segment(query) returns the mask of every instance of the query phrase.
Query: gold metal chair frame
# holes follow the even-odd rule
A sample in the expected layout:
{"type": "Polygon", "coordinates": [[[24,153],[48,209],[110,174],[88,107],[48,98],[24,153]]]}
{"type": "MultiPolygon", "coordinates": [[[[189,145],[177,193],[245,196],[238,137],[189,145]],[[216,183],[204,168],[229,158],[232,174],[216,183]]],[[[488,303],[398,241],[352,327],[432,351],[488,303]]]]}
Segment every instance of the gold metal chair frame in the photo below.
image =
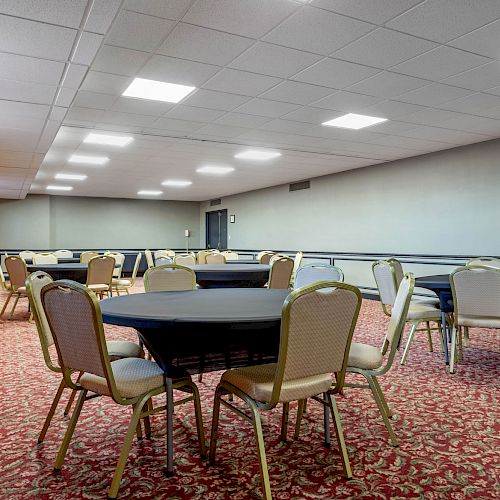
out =
{"type": "MultiPolygon", "coordinates": [[[[13,316],[19,300],[22,297],[26,297],[26,291],[24,285],[17,285],[13,284],[12,278],[13,278],[12,274],[8,267],[8,261],[20,261],[24,269],[24,280],[28,275],[28,273],[25,261],[21,257],[15,256],[9,256],[5,258],[5,265],[9,274],[9,283],[8,287],[4,280],[3,282],[8,292],[8,294],[3,306],[0,312],[0,318],[2,317],[11,299],[14,295],[15,300],[8,319],[12,320],[13,316]]],[[[3,278],[3,271],[2,276],[3,278]]]]}
{"type": "Polygon", "coordinates": [[[129,289],[133,288],[135,284],[139,267],[142,259],[142,254],[143,253],[139,252],[136,257],[134,265],[132,274],[130,280],[120,278],[118,279],[113,278],[112,283],[112,290],[119,296],[121,292],[125,292],[128,296],[129,292],[129,289]]]}

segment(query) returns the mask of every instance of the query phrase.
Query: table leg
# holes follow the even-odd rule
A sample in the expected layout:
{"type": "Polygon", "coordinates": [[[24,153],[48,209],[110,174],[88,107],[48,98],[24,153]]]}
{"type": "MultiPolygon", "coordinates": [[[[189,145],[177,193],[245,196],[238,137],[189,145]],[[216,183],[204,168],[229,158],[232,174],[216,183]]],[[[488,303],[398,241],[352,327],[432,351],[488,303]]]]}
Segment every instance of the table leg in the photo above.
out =
{"type": "Polygon", "coordinates": [[[449,365],[448,339],[448,329],[447,325],[446,314],[445,312],[441,312],[442,331],[441,333],[442,335],[444,352],[445,360],[446,365],[449,365]]]}
{"type": "Polygon", "coordinates": [[[172,379],[168,377],[165,377],[166,397],[166,412],[167,422],[166,429],[167,461],[167,465],[166,476],[170,478],[173,474],[173,415],[174,411],[173,396],[173,390],[172,379]]]}

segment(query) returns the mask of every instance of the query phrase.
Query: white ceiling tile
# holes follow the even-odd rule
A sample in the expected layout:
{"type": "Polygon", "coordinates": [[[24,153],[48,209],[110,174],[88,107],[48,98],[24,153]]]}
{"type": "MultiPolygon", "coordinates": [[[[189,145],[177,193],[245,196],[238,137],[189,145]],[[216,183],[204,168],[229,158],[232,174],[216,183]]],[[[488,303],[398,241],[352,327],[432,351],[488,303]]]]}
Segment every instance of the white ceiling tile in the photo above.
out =
{"type": "Polygon", "coordinates": [[[92,122],[93,121],[100,121],[105,114],[104,110],[93,109],[80,107],[72,106],[68,112],[66,116],[65,122],[82,121],[92,122]]]}
{"type": "Polygon", "coordinates": [[[184,60],[165,56],[154,55],[141,70],[137,76],[144,78],[198,87],[219,71],[218,67],[197,62],[184,60]]]}
{"type": "Polygon", "coordinates": [[[314,102],[312,106],[326,109],[350,112],[358,113],[361,109],[379,102],[383,98],[370,96],[343,91],[341,91],[314,102]]]}
{"type": "Polygon", "coordinates": [[[100,119],[101,123],[106,123],[122,125],[129,126],[127,125],[147,126],[151,126],[156,119],[156,117],[152,116],[142,115],[112,111],[107,111],[100,119]]]}
{"type": "Polygon", "coordinates": [[[481,65],[485,64],[490,61],[488,58],[458,50],[451,47],[441,46],[437,48],[406,61],[393,67],[392,70],[401,73],[432,80],[439,80],[481,65]]]}
{"type": "Polygon", "coordinates": [[[371,32],[346,46],[333,54],[333,56],[340,59],[385,69],[402,62],[415,56],[437,47],[437,44],[405,34],[382,28],[371,32]]]}
{"type": "Polygon", "coordinates": [[[381,145],[393,146],[416,150],[421,151],[428,151],[430,147],[435,146],[440,146],[444,147],[444,144],[438,144],[437,141],[433,141],[425,140],[414,138],[398,136],[390,136],[381,136],[371,142],[381,145]]]}
{"type": "Polygon", "coordinates": [[[125,10],[119,13],[106,39],[107,44],[119,46],[142,51],[150,52],[154,50],[175,25],[174,21],[163,19],[125,10]]]}
{"type": "Polygon", "coordinates": [[[171,118],[185,120],[190,121],[209,122],[213,121],[222,116],[225,113],[222,111],[182,105],[176,105],[173,109],[169,111],[166,117],[171,118]]]}
{"type": "Polygon", "coordinates": [[[110,105],[110,109],[114,111],[118,111],[126,113],[132,113],[144,115],[161,116],[175,105],[172,103],[155,101],[125,97],[120,97],[115,100],[114,104],[110,105]]]}
{"type": "Polygon", "coordinates": [[[202,89],[197,89],[193,94],[189,95],[183,103],[190,106],[227,111],[231,111],[238,106],[250,100],[250,97],[240,95],[225,93],[202,89]]]}
{"type": "Polygon", "coordinates": [[[205,125],[205,123],[189,121],[163,117],[155,121],[152,128],[156,129],[165,130],[169,130],[179,132],[193,132],[199,129],[205,125]]]}
{"type": "Polygon", "coordinates": [[[66,61],[68,59],[77,31],[73,29],[45,24],[33,21],[0,15],[0,51],[11,52],[36,57],[66,61]]]}
{"type": "Polygon", "coordinates": [[[295,134],[304,135],[315,136],[315,127],[306,123],[296,121],[279,119],[275,119],[261,126],[261,130],[269,130],[278,132],[295,134]]]}
{"type": "Polygon", "coordinates": [[[270,90],[262,94],[261,97],[273,100],[305,105],[332,94],[332,90],[329,88],[299,82],[289,81],[284,81],[270,90]]]}
{"type": "Polygon", "coordinates": [[[273,76],[286,78],[293,75],[320,60],[321,56],[297,50],[262,42],[258,42],[232,62],[229,66],[233,68],[273,76]]]}
{"type": "MultiPolygon", "coordinates": [[[[424,125],[436,125],[442,123],[446,121],[453,123],[460,120],[461,116],[463,116],[458,113],[452,112],[451,111],[436,109],[428,108],[424,110],[413,114],[405,116],[404,119],[405,122],[414,123],[424,125]]],[[[453,126],[448,128],[454,128],[453,126]]]]}
{"type": "Polygon", "coordinates": [[[468,132],[443,128],[428,126],[419,126],[419,127],[400,132],[400,135],[427,140],[434,140],[442,142],[445,142],[457,145],[479,142],[490,139],[491,137],[486,135],[476,134],[468,132]]]}
{"type": "Polygon", "coordinates": [[[349,90],[369,95],[385,97],[390,98],[397,95],[410,91],[428,84],[429,82],[421,79],[385,71],[351,86],[349,90]]]}
{"type": "Polygon", "coordinates": [[[236,109],[236,112],[276,118],[299,108],[298,105],[276,101],[272,101],[265,99],[255,98],[242,105],[236,109]]]}
{"type": "Polygon", "coordinates": [[[56,99],[54,104],[58,106],[68,107],[70,106],[72,101],[75,96],[77,91],[76,89],[64,88],[60,88],[57,94],[56,95],[56,99]]]}
{"type": "Polygon", "coordinates": [[[86,65],[90,65],[98,51],[104,38],[102,35],[87,32],[83,32],[76,49],[72,59],[74,63],[86,65]]]}
{"type": "Polygon", "coordinates": [[[383,23],[407,10],[423,0],[312,0],[311,5],[349,16],[378,24],[383,23]]]}
{"type": "Polygon", "coordinates": [[[486,90],[500,85],[500,64],[495,61],[473,69],[453,76],[442,81],[446,83],[473,90],[486,90]]]}
{"type": "Polygon", "coordinates": [[[263,92],[280,83],[280,79],[232,69],[224,69],[202,86],[208,89],[245,95],[255,96],[263,92]]]}
{"type": "Polygon", "coordinates": [[[468,90],[443,84],[435,83],[397,96],[397,100],[411,103],[426,106],[435,106],[450,100],[468,95],[471,92],[468,90]]]}
{"type": "Polygon", "coordinates": [[[150,55],[144,52],[107,45],[103,45],[100,49],[92,66],[93,70],[107,72],[122,75],[131,76],[135,76],[139,70],[148,59],[150,55]]]}
{"type": "Polygon", "coordinates": [[[395,118],[403,119],[404,116],[427,109],[424,107],[397,101],[384,101],[368,107],[366,107],[361,110],[361,114],[365,114],[371,116],[376,116],[391,119],[397,119],[395,118]]]}
{"type": "Polygon", "coordinates": [[[33,104],[29,103],[12,101],[4,100],[0,100],[0,115],[4,116],[7,119],[11,117],[43,119],[47,118],[50,108],[48,105],[33,104]]]}
{"type": "Polygon", "coordinates": [[[500,2],[496,0],[481,0],[480,5],[475,1],[467,0],[427,0],[387,23],[388,27],[418,36],[443,43],[484,25],[500,16],[500,2]]]}
{"type": "Polygon", "coordinates": [[[59,120],[58,121],[62,122],[69,108],[57,106],[51,106],[51,111],[49,116],[50,120],[55,121],[59,120]]]}
{"type": "Polygon", "coordinates": [[[498,20],[449,42],[448,43],[449,45],[495,59],[500,59],[500,53],[499,49],[500,45],[500,20],[498,20]]]}
{"type": "Polygon", "coordinates": [[[493,88],[489,89],[488,88],[488,93],[496,95],[500,95],[500,86],[496,87],[493,88]]]}
{"type": "Polygon", "coordinates": [[[245,128],[225,125],[222,125],[215,123],[209,124],[196,131],[196,135],[200,135],[219,137],[235,137],[247,131],[245,128]]]}
{"type": "Polygon", "coordinates": [[[58,85],[64,69],[64,63],[5,53],[0,53],[0,78],[16,80],[26,82],[33,82],[41,84],[58,85]]]}
{"type": "Polygon", "coordinates": [[[77,94],[73,102],[73,105],[79,107],[84,107],[96,109],[101,109],[105,110],[110,108],[115,100],[115,96],[108,94],[104,94],[80,90],[77,94]]]}
{"type": "Polygon", "coordinates": [[[389,120],[382,123],[377,124],[377,133],[392,134],[399,135],[402,131],[407,130],[415,127],[415,125],[411,123],[406,123],[401,121],[393,120],[389,120]]]}
{"type": "Polygon", "coordinates": [[[218,65],[224,65],[230,62],[252,44],[254,40],[201,27],[189,25],[184,23],[179,23],[169,35],[167,39],[158,50],[158,53],[175,57],[218,65]]]}
{"type": "Polygon", "coordinates": [[[500,120],[491,119],[489,118],[469,115],[458,113],[454,113],[456,116],[452,119],[441,121],[437,124],[441,127],[466,131],[481,134],[490,135],[498,137],[500,134],[500,120]]]}
{"type": "Polygon", "coordinates": [[[298,8],[297,4],[288,0],[254,0],[250,1],[232,0],[209,0],[195,3],[184,17],[183,21],[193,24],[253,38],[260,38],[298,8]]]}
{"type": "Polygon", "coordinates": [[[40,133],[44,126],[45,122],[45,118],[29,118],[24,116],[0,115],[0,128],[6,128],[22,130],[31,131],[40,133]]]}
{"type": "Polygon", "coordinates": [[[92,8],[85,26],[85,30],[96,33],[105,34],[107,33],[120,7],[122,0],[93,0],[92,8]]]}
{"type": "Polygon", "coordinates": [[[129,10],[164,18],[177,20],[182,18],[188,9],[192,2],[192,0],[126,0],[125,3],[124,8],[129,10]]]}
{"type": "Polygon", "coordinates": [[[374,26],[367,23],[308,6],[304,6],[289,18],[264,37],[265,41],[289,47],[325,55],[329,54],[372,30],[374,26]]]}
{"type": "Polygon", "coordinates": [[[298,121],[315,124],[320,124],[331,119],[333,119],[345,113],[305,106],[301,107],[301,108],[286,115],[285,114],[285,119],[298,121]]]}
{"type": "Polygon", "coordinates": [[[88,66],[79,65],[75,64],[69,64],[66,74],[62,83],[63,87],[78,89],[83,81],[85,77],[88,70],[88,66]]]}
{"type": "Polygon", "coordinates": [[[94,92],[111,94],[116,95],[121,95],[126,89],[131,82],[132,78],[94,71],[90,70],[88,73],[82,85],[82,90],[86,90],[94,92]]]}
{"type": "Polygon", "coordinates": [[[238,113],[228,113],[223,116],[217,120],[217,124],[218,123],[230,126],[251,128],[258,127],[267,122],[271,120],[266,117],[257,116],[253,115],[249,115],[238,113]]]}
{"type": "Polygon", "coordinates": [[[379,72],[379,70],[351,63],[329,58],[325,58],[319,62],[299,73],[294,76],[292,80],[301,81],[307,83],[319,85],[339,90],[362,80],[379,72]]]}
{"type": "Polygon", "coordinates": [[[491,117],[499,117],[500,105],[500,96],[481,93],[477,93],[461,98],[457,99],[441,104],[440,108],[458,112],[491,117]]]}
{"type": "Polygon", "coordinates": [[[42,104],[51,104],[54,98],[57,88],[54,86],[43,85],[27,82],[22,82],[11,80],[0,80],[0,95],[3,99],[10,100],[14,100],[42,104]]]}

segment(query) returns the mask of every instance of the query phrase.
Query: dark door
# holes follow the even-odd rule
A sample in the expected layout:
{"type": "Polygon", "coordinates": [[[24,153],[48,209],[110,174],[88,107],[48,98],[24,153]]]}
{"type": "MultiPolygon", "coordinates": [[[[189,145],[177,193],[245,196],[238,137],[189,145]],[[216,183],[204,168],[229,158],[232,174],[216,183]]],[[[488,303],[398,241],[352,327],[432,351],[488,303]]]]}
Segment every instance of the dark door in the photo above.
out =
{"type": "Polygon", "coordinates": [[[207,212],[206,215],[206,244],[207,248],[218,249],[227,249],[227,210],[217,210],[219,211],[207,212]]]}

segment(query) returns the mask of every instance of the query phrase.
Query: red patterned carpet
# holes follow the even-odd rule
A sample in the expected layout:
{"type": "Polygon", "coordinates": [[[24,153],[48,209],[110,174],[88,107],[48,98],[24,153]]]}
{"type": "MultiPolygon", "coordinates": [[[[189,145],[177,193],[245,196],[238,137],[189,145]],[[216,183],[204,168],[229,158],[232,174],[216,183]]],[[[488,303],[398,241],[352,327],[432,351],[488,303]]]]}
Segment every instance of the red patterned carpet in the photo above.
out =
{"type": "MultiPolygon", "coordinates": [[[[263,421],[273,494],[276,499],[391,498],[429,499],[500,498],[500,486],[495,471],[500,461],[498,393],[500,357],[500,333],[487,330],[472,330],[470,344],[455,375],[447,374],[440,353],[429,353],[423,336],[415,342],[406,366],[394,365],[392,371],[380,381],[389,403],[395,410],[393,425],[400,442],[399,449],[390,448],[385,428],[369,390],[347,388],[345,397],[338,397],[354,478],[351,482],[343,479],[340,459],[334,437],[330,451],[322,447],[322,410],[311,402],[299,440],[284,444],[279,441],[280,409],[263,414],[263,421]]],[[[61,404],[43,444],[36,446],[37,437],[59,381],[44,365],[34,324],[28,322],[25,299],[12,321],[0,321],[3,350],[0,366],[1,421],[0,434],[0,499],[100,499],[106,496],[130,413],[104,397],[86,403],[60,476],[52,476],[53,461],[66,425],[61,404]]],[[[222,415],[217,464],[210,466],[198,458],[192,405],[176,407],[175,420],[175,476],[165,479],[165,418],[160,414],[153,417],[153,438],[134,443],[122,481],[120,498],[225,499],[259,498],[259,473],[251,425],[222,410],[222,415]]],[[[356,331],[356,340],[379,345],[387,322],[378,302],[365,300],[356,331]]],[[[200,386],[207,437],[209,432],[213,394],[220,373],[205,374],[200,386]]],[[[109,326],[106,331],[110,338],[137,339],[134,331],[109,326]]],[[[292,422],[295,417],[294,407],[291,412],[292,422]]]]}

